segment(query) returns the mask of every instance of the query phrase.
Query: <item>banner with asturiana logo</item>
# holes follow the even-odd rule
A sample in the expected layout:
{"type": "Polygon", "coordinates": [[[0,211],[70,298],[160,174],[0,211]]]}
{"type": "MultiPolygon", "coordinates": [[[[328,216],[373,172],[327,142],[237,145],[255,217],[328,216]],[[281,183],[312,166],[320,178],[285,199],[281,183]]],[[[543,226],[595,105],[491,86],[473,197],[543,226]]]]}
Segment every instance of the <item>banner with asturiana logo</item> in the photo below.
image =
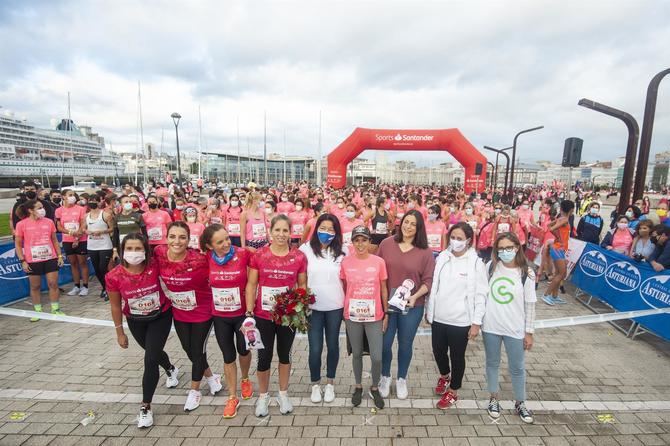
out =
{"type": "MultiPolygon", "coordinates": [[[[640,262],[593,244],[587,243],[574,269],[572,281],[577,287],[610,305],[618,311],[629,311],[653,309],[670,307],[670,270],[662,272],[655,272],[647,262],[640,262]]],[[[670,341],[670,313],[656,316],[649,316],[637,320],[643,327],[665,339],[670,341]]]]}

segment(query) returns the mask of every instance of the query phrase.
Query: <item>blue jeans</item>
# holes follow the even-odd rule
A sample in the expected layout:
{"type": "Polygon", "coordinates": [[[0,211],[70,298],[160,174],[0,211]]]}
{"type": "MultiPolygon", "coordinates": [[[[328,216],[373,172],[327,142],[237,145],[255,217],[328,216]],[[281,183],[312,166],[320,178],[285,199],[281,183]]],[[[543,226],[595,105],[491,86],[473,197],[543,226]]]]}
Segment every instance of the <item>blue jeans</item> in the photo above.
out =
{"type": "Polygon", "coordinates": [[[499,369],[501,358],[501,344],[504,343],[508,361],[508,367],[513,387],[514,397],[516,401],[525,401],[525,352],[522,339],[482,332],[483,341],[485,349],[486,363],[486,373],[488,389],[489,393],[497,393],[499,389],[499,369]]]}
{"type": "Polygon", "coordinates": [[[327,379],[334,379],[339,359],[339,335],[341,323],[343,319],[343,309],[339,309],[328,311],[321,311],[313,310],[309,318],[310,325],[308,331],[309,356],[308,360],[312,382],[319,382],[321,378],[321,365],[324,337],[324,332],[327,346],[327,379]]]}
{"type": "Polygon", "coordinates": [[[418,328],[424,313],[424,306],[418,306],[409,309],[408,314],[393,313],[389,315],[387,329],[384,335],[383,341],[382,364],[382,376],[390,377],[391,363],[393,357],[392,348],[397,331],[398,345],[398,369],[397,378],[406,378],[412,357],[413,349],[413,342],[418,328]]]}

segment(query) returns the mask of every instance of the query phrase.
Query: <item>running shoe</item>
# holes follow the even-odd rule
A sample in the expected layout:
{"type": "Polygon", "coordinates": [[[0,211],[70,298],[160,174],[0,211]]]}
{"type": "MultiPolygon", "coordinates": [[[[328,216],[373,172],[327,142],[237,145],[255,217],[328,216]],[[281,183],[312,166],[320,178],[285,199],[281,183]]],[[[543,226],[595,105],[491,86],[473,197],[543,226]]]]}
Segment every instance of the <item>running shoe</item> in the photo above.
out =
{"type": "Polygon", "coordinates": [[[445,410],[451,407],[455,404],[458,399],[457,395],[453,394],[451,391],[447,391],[438,402],[436,406],[440,409],[445,410]]]}
{"type": "Polygon", "coordinates": [[[545,295],[542,299],[545,303],[551,306],[557,305],[556,304],[554,297],[547,295],[545,295]]]}
{"type": "Polygon", "coordinates": [[[321,388],[319,384],[316,384],[312,386],[312,390],[310,399],[312,403],[320,403],[322,400],[322,395],[321,388]]]}
{"type": "Polygon", "coordinates": [[[391,377],[381,376],[378,387],[379,388],[379,392],[383,398],[387,398],[390,395],[391,377]]]}
{"type": "Polygon", "coordinates": [[[104,290],[100,293],[100,298],[102,298],[105,302],[109,301],[108,293],[104,290]]]}
{"type": "Polygon", "coordinates": [[[197,390],[191,389],[188,394],[186,402],[184,406],[184,411],[188,412],[197,409],[199,406],[202,396],[201,392],[197,390]]]}
{"type": "Polygon", "coordinates": [[[67,294],[69,296],[74,296],[79,295],[80,292],[80,288],[78,286],[74,286],[67,294]]]}
{"type": "Polygon", "coordinates": [[[532,413],[529,409],[527,409],[524,402],[517,402],[515,406],[515,411],[519,416],[524,423],[531,424],[535,421],[532,413]]]}
{"type": "Polygon", "coordinates": [[[147,428],[153,426],[153,415],[151,410],[143,406],[140,410],[138,418],[138,425],[137,423],[138,428],[147,428]]]}
{"type": "Polygon", "coordinates": [[[562,305],[567,304],[567,301],[563,299],[563,298],[559,296],[555,296],[554,298],[554,302],[557,304],[562,305]]]}
{"type": "Polygon", "coordinates": [[[223,414],[223,418],[229,419],[234,418],[237,414],[237,410],[240,403],[239,399],[236,397],[230,397],[224,407],[223,414]]]}
{"type": "Polygon", "coordinates": [[[291,413],[293,410],[293,406],[287,393],[278,392],[279,393],[276,399],[279,406],[280,414],[285,415],[291,413]]]}
{"type": "Polygon", "coordinates": [[[166,387],[169,388],[176,388],[179,384],[178,376],[179,372],[178,368],[173,366],[172,370],[168,373],[166,380],[166,387]]]}
{"type": "Polygon", "coordinates": [[[223,386],[221,382],[221,375],[215,374],[214,373],[211,377],[207,377],[206,379],[210,390],[210,394],[215,396],[218,392],[222,390],[223,386]]]}
{"type": "Polygon", "coordinates": [[[440,396],[444,394],[447,390],[450,383],[450,375],[446,375],[448,376],[439,376],[437,384],[435,388],[435,393],[440,396]]]}
{"type": "Polygon", "coordinates": [[[243,399],[250,399],[253,395],[253,385],[251,381],[247,378],[246,379],[242,379],[240,383],[241,391],[241,395],[243,399]]]}
{"type": "Polygon", "coordinates": [[[495,398],[491,398],[489,402],[489,403],[487,411],[489,416],[494,419],[498,419],[500,417],[501,409],[499,401],[495,398]]]}
{"type": "Polygon", "coordinates": [[[87,287],[83,286],[80,288],[79,295],[79,296],[83,296],[81,297],[87,296],[89,291],[87,287]]]}
{"type": "Polygon", "coordinates": [[[408,398],[408,394],[407,381],[403,378],[398,378],[396,381],[396,390],[397,398],[403,400],[408,398]]]}
{"type": "MultiPolygon", "coordinates": [[[[40,321],[40,318],[37,316],[33,316],[35,317],[30,318],[30,322],[36,322],[40,321]]],[[[36,310],[32,310],[36,312],[41,313],[41,311],[36,310]]]]}
{"type": "Polygon", "coordinates": [[[362,388],[355,388],[355,390],[353,394],[352,395],[352,399],[351,399],[353,407],[357,407],[361,404],[362,400],[362,388]]]}
{"type": "Polygon", "coordinates": [[[324,397],[323,399],[325,403],[329,403],[333,402],[335,398],[334,385],[330,384],[326,384],[324,393],[324,397]]]}
{"type": "Polygon", "coordinates": [[[378,409],[384,409],[385,405],[384,399],[381,394],[378,388],[374,390],[370,389],[369,394],[369,396],[373,399],[375,407],[378,409]]]}
{"type": "Polygon", "coordinates": [[[268,415],[268,408],[270,401],[270,397],[268,393],[260,394],[256,402],[255,413],[256,417],[264,417],[268,415]]]}
{"type": "Polygon", "coordinates": [[[64,316],[66,315],[63,311],[59,309],[56,309],[51,311],[51,314],[59,316],[64,316]]]}

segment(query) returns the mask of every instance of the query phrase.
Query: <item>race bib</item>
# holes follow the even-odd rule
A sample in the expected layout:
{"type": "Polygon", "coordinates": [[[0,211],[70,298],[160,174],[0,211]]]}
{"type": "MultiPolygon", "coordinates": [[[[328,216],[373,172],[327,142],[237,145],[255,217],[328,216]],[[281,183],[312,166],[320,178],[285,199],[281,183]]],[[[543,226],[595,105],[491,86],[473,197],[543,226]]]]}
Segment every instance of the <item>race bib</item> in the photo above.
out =
{"type": "Polygon", "coordinates": [[[236,235],[240,234],[240,224],[232,224],[232,223],[228,225],[228,230],[229,234],[236,235]]]}
{"type": "Polygon", "coordinates": [[[148,240],[152,241],[158,241],[162,240],[162,228],[160,227],[155,227],[147,229],[148,240]]]}
{"type": "Polygon", "coordinates": [[[354,322],[375,322],[375,300],[371,299],[351,299],[349,302],[349,319],[354,322]]]}
{"type": "Polygon", "coordinates": [[[159,292],[155,292],[150,294],[136,298],[128,299],[128,304],[129,310],[131,315],[146,315],[150,314],[155,311],[160,309],[160,299],[159,292]]]}
{"type": "Polygon", "coordinates": [[[271,287],[261,286],[261,306],[263,311],[271,311],[274,309],[275,301],[275,296],[282,293],[287,291],[289,287],[271,287]]]}
{"type": "Polygon", "coordinates": [[[441,246],[441,235],[439,234],[428,234],[427,236],[428,242],[428,246],[431,248],[438,248],[438,250],[441,246]]]}
{"type": "Polygon", "coordinates": [[[252,231],[253,239],[261,239],[266,237],[266,227],[264,223],[260,223],[256,224],[252,224],[252,231]]]}
{"type": "Polygon", "coordinates": [[[195,309],[197,305],[195,291],[174,292],[169,290],[165,285],[161,277],[160,283],[163,290],[167,297],[171,300],[173,307],[183,311],[191,311],[195,309]]]}
{"type": "Polygon", "coordinates": [[[222,219],[219,217],[212,216],[210,219],[210,224],[220,224],[222,223],[222,219]]]}
{"type": "Polygon", "coordinates": [[[383,222],[377,222],[375,228],[375,232],[378,234],[387,234],[387,224],[383,222]]]}
{"type": "Polygon", "coordinates": [[[189,248],[198,249],[199,247],[199,237],[195,235],[190,235],[189,243],[188,246],[189,248]]]}
{"type": "Polygon", "coordinates": [[[128,234],[119,234],[119,243],[120,245],[128,234]]]}
{"type": "Polygon", "coordinates": [[[467,224],[474,230],[478,229],[477,228],[477,221],[467,221],[467,224]]]}
{"type": "Polygon", "coordinates": [[[50,245],[38,245],[31,247],[31,254],[33,262],[44,261],[50,260],[50,259],[54,258],[52,249],[50,245]]]}
{"type": "Polygon", "coordinates": [[[89,234],[88,237],[89,240],[101,240],[103,239],[103,235],[101,234],[89,234]]]}
{"type": "Polygon", "coordinates": [[[80,226],[78,222],[66,222],[68,223],[64,223],[64,226],[65,230],[69,232],[70,231],[75,232],[79,230],[79,226],[80,226]]]}
{"type": "Polygon", "coordinates": [[[303,234],[304,230],[304,225],[300,224],[294,224],[292,228],[293,235],[297,235],[300,236],[303,234]]]}
{"type": "Polygon", "coordinates": [[[343,234],[343,244],[346,245],[351,245],[352,243],[352,233],[350,232],[343,234]]]}
{"type": "Polygon", "coordinates": [[[499,223],[497,229],[499,234],[500,233],[509,232],[510,228],[510,227],[509,223],[499,223]]]}
{"type": "Polygon", "coordinates": [[[232,312],[241,310],[241,303],[239,287],[231,288],[212,288],[214,307],[216,311],[223,312],[232,312]]]}

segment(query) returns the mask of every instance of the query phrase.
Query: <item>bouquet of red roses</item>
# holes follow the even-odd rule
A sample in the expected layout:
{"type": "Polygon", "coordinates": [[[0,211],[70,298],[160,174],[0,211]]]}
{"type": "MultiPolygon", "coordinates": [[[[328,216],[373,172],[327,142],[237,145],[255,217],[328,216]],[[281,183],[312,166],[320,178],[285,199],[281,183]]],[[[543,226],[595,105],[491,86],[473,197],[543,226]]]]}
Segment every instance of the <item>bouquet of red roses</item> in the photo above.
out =
{"type": "Polygon", "coordinates": [[[306,333],[309,326],[308,317],[311,313],[309,306],[315,302],[315,297],[308,289],[300,288],[296,288],[279,294],[275,296],[275,304],[272,313],[272,318],[275,324],[289,327],[302,333],[306,333]]]}

